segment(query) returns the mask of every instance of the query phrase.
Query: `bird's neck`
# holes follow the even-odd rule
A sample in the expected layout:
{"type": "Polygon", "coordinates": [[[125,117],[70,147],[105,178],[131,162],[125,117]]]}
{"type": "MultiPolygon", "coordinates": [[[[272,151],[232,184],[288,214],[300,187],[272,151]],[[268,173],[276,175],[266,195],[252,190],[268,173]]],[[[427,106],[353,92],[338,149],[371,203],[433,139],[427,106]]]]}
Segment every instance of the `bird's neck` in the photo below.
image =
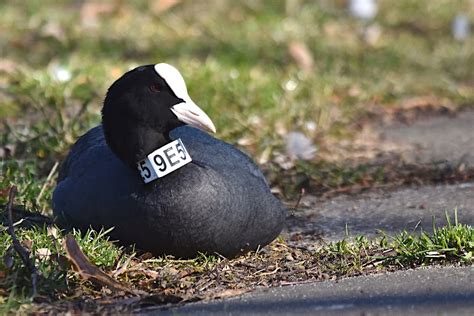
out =
{"type": "Polygon", "coordinates": [[[144,158],[153,151],[165,145],[171,141],[168,135],[158,132],[151,128],[140,126],[131,127],[127,128],[122,125],[121,128],[112,129],[104,128],[104,132],[107,143],[114,153],[124,162],[133,168],[136,168],[136,163],[144,158]]]}

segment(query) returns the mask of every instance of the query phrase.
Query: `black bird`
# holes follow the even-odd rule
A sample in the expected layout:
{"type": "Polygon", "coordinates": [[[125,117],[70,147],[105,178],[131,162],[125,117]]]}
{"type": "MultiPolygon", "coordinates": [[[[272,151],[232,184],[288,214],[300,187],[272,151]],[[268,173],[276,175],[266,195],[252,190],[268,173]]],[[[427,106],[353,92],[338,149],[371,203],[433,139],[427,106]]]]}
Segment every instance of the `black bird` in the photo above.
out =
{"type": "Polygon", "coordinates": [[[53,210],[58,223],[65,228],[94,229],[114,227],[110,235],[123,244],[135,244],[138,248],[160,255],[173,255],[177,257],[192,257],[200,253],[217,253],[229,257],[266,245],[280,233],[286,216],[286,210],[278,199],[273,196],[262,173],[249,157],[231,145],[217,139],[202,131],[216,132],[211,120],[189,97],[184,80],[177,69],[167,64],[141,66],[126,73],[109,87],[102,109],[102,124],[90,130],[76,142],[62,166],[53,196],[53,210]],[[177,169],[159,178],[155,179],[162,171],[167,172],[177,169]]]}

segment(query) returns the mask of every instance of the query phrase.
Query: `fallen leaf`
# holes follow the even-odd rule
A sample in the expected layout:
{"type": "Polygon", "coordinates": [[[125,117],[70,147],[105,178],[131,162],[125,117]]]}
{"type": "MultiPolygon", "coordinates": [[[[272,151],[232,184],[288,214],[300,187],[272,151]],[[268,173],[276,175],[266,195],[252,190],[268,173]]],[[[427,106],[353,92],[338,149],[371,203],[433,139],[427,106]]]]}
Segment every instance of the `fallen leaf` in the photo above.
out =
{"type": "Polygon", "coordinates": [[[237,144],[241,146],[250,146],[254,144],[255,144],[255,138],[247,137],[243,137],[239,139],[238,138],[237,144]]]}
{"type": "Polygon", "coordinates": [[[227,289],[222,291],[221,291],[215,296],[212,298],[226,298],[240,295],[245,293],[249,291],[249,289],[227,289]]]}
{"type": "Polygon", "coordinates": [[[23,247],[27,249],[29,251],[31,251],[32,247],[32,240],[28,239],[26,239],[21,242],[23,247]]]}
{"type": "Polygon", "coordinates": [[[89,261],[89,260],[82,251],[79,245],[75,239],[72,235],[68,234],[64,239],[63,246],[66,250],[67,256],[73,265],[75,269],[83,279],[88,280],[101,286],[107,286],[112,289],[116,291],[122,291],[133,294],[138,294],[136,291],[120,283],[111,277],[89,261]]]}
{"type": "Polygon", "coordinates": [[[273,161],[278,165],[284,170],[288,170],[294,167],[294,163],[293,159],[290,159],[289,157],[279,153],[277,154],[275,154],[273,161]]]}
{"type": "Polygon", "coordinates": [[[42,28],[42,32],[44,36],[50,36],[60,41],[65,41],[66,37],[64,29],[59,23],[50,21],[47,23],[42,28]]]}
{"type": "Polygon", "coordinates": [[[154,257],[152,253],[148,252],[143,253],[139,258],[142,261],[150,259],[154,257]]]}
{"type": "Polygon", "coordinates": [[[154,13],[159,14],[164,12],[170,9],[182,1],[180,0],[154,0],[153,2],[152,0],[151,8],[154,13]]]}
{"type": "Polygon", "coordinates": [[[92,1],[94,2],[87,2],[83,4],[80,11],[81,21],[82,26],[88,28],[96,28],[99,24],[99,20],[100,16],[106,15],[115,12],[117,8],[115,3],[98,2],[92,1]]]}
{"type": "Polygon", "coordinates": [[[300,42],[293,42],[289,44],[288,49],[290,55],[295,61],[300,68],[301,69],[306,72],[309,73],[313,70],[314,63],[312,54],[308,48],[304,43],[300,42]]]}
{"type": "Polygon", "coordinates": [[[59,234],[57,228],[53,226],[48,226],[47,229],[47,235],[50,236],[54,237],[56,240],[59,236],[59,234]]]}
{"type": "Polygon", "coordinates": [[[272,148],[270,147],[266,147],[260,156],[258,160],[259,164],[266,164],[269,160],[272,152],[272,148]]]}
{"type": "Polygon", "coordinates": [[[40,248],[36,250],[36,255],[39,259],[46,260],[50,258],[51,254],[51,250],[47,248],[40,248]]]}
{"type": "Polygon", "coordinates": [[[377,44],[377,43],[381,37],[382,33],[382,28],[376,24],[374,24],[369,26],[364,30],[363,35],[363,39],[364,39],[366,43],[373,46],[377,44]]]}
{"type": "Polygon", "coordinates": [[[0,61],[0,72],[12,73],[13,72],[17,69],[18,69],[18,65],[12,60],[11,60],[3,58],[0,61]]]}
{"type": "Polygon", "coordinates": [[[127,259],[120,267],[117,267],[113,273],[113,276],[114,278],[117,277],[122,274],[126,272],[130,265],[131,261],[132,260],[134,256],[133,255],[128,258],[127,259]]]}

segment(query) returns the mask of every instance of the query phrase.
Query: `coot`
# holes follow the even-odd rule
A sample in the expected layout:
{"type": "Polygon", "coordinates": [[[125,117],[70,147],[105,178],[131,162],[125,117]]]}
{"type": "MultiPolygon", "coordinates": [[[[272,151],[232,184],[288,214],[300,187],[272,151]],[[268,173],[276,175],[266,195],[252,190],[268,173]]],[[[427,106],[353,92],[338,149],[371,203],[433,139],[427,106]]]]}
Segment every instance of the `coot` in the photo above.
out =
{"type": "Polygon", "coordinates": [[[229,257],[266,245],[280,233],[286,216],[286,210],[278,199],[273,196],[263,175],[250,158],[233,146],[211,136],[203,131],[216,132],[211,120],[189,97],[184,80],[178,70],[170,65],[162,63],[138,67],[126,73],[109,88],[102,110],[102,124],[90,130],[77,141],[61,167],[56,188],[53,195],[53,211],[59,225],[66,228],[95,229],[114,227],[110,235],[122,244],[134,244],[139,248],[157,255],[172,255],[183,258],[193,257],[200,253],[217,253],[229,257]]]}

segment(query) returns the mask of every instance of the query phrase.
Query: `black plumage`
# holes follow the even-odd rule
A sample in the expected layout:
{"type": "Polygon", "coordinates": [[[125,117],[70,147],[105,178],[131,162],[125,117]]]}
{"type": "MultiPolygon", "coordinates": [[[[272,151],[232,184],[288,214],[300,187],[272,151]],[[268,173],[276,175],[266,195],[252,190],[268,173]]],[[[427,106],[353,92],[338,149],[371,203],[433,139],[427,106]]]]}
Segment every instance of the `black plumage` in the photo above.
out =
{"type": "Polygon", "coordinates": [[[79,139],[72,149],[62,167],[53,197],[53,209],[59,223],[64,227],[89,228],[114,227],[111,235],[123,244],[135,244],[140,248],[158,255],[169,254],[179,257],[192,257],[200,252],[209,253],[216,252],[228,257],[268,244],[280,233],[287,212],[279,200],[273,196],[260,170],[247,156],[233,146],[217,139],[198,129],[183,125],[183,120],[196,126],[204,122],[210,130],[207,115],[196,123],[192,120],[200,114],[196,108],[191,108],[191,118],[183,117],[183,111],[174,113],[181,104],[193,102],[179,88],[173,89],[174,79],[167,80],[165,71],[159,72],[151,65],[138,68],[129,72],[111,86],[104,102],[103,115],[103,125],[92,129],[79,139]],[[181,140],[194,161],[159,179],[144,185],[135,163],[154,150],[177,138],[181,140]]]}

